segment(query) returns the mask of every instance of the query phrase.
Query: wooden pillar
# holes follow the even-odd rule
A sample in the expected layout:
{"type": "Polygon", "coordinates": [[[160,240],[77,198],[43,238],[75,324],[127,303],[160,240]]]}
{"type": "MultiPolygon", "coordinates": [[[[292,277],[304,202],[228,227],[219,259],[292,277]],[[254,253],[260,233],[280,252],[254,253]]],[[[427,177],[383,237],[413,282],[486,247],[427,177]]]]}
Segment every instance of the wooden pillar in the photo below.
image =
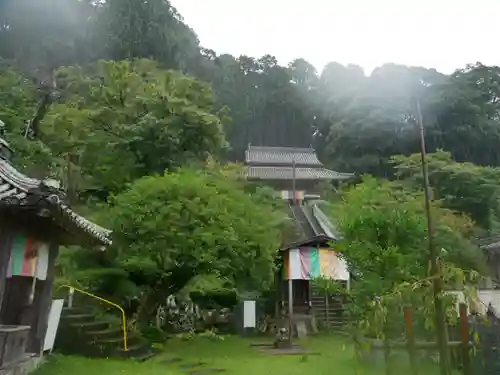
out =
{"type": "Polygon", "coordinates": [[[472,375],[471,361],[469,347],[469,326],[467,312],[467,305],[464,303],[460,303],[459,308],[460,325],[461,339],[461,343],[463,366],[463,375],[472,375]]]}
{"type": "Polygon", "coordinates": [[[282,280],[280,276],[281,276],[283,268],[284,267],[280,266],[275,274],[275,316],[276,320],[279,316],[280,309],[281,305],[281,286],[282,280]]]}
{"type": "Polygon", "coordinates": [[[5,291],[7,271],[9,265],[9,261],[11,248],[11,243],[12,235],[6,227],[2,226],[0,229],[0,325],[2,320],[1,314],[2,308],[2,304],[5,291]]]}
{"type": "Polygon", "coordinates": [[[289,340],[292,340],[293,334],[293,321],[294,323],[293,314],[293,280],[289,274],[288,287],[288,301],[289,307],[288,305],[289,319],[289,340]]]}
{"type": "Polygon", "coordinates": [[[418,375],[418,362],[414,331],[413,322],[413,317],[412,310],[410,306],[404,306],[404,318],[406,334],[407,344],[407,349],[409,357],[410,365],[410,373],[413,375],[418,375]]]}
{"type": "Polygon", "coordinates": [[[307,289],[308,297],[307,295],[308,311],[310,313],[312,313],[312,284],[311,280],[307,280],[308,287],[307,289]]]}
{"type": "Polygon", "coordinates": [[[59,247],[57,243],[50,244],[49,253],[47,276],[46,280],[38,280],[36,286],[35,297],[32,308],[32,313],[29,319],[31,327],[30,338],[28,345],[28,351],[37,354],[43,350],[43,346],[45,335],[47,329],[48,317],[52,301],[52,291],[53,281],[55,277],[55,265],[59,250],[59,247]]]}

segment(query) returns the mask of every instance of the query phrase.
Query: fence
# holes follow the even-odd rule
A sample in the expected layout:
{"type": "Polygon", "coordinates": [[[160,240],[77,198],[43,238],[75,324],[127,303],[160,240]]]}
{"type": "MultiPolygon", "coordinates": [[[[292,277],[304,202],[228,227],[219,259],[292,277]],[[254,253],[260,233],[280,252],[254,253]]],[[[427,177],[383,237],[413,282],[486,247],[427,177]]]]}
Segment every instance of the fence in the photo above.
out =
{"type": "MultiPolygon", "coordinates": [[[[457,324],[449,325],[447,334],[450,364],[449,372],[452,367],[455,371],[459,370],[465,375],[500,375],[500,319],[468,315],[466,303],[459,303],[459,319],[457,324]]],[[[408,356],[410,375],[418,375],[425,372],[421,370],[422,356],[430,357],[436,356],[437,361],[438,344],[434,341],[419,341],[415,332],[413,312],[411,306],[404,306],[404,319],[405,334],[403,340],[371,340],[364,338],[357,338],[358,348],[365,360],[372,361],[375,356],[384,361],[387,375],[393,373],[390,359],[394,352],[406,352],[408,356]],[[367,355],[372,356],[368,360],[367,355]]]]}

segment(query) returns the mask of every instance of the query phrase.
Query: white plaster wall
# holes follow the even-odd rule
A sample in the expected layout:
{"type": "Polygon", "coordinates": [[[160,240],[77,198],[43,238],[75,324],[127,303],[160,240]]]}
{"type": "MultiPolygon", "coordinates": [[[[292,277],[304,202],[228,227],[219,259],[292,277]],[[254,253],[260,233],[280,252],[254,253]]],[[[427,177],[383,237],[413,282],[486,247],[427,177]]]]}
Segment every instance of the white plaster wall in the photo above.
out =
{"type": "MultiPolygon", "coordinates": [[[[477,303],[477,309],[480,314],[486,314],[488,304],[491,302],[497,314],[500,314],[500,290],[492,289],[486,289],[482,290],[478,290],[477,293],[480,303],[477,303]]],[[[458,310],[458,304],[465,301],[465,297],[462,291],[450,291],[446,293],[454,294],[457,298],[457,312],[458,310]]]]}

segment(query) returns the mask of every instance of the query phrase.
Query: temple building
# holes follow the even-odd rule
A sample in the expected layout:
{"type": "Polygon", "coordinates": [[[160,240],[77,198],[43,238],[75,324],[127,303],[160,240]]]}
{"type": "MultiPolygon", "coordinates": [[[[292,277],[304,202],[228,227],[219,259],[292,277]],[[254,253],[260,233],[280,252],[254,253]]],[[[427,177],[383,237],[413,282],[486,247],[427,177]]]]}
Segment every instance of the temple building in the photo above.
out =
{"type": "Polygon", "coordinates": [[[314,149],[310,148],[270,147],[253,146],[249,145],[245,155],[246,173],[248,181],[259,181],[276,189],[284,199],[293,199],[293,192],[295,186],[296,195],[300,200],[304,199],[309,194],[317,198],[317,192],[318,183],[322,181],[334,182],[347,180],[355,176],[350,173],[341,173],[324,168],[323,164],[319,160],[314,149]]]}
{"type": "Polygon", "coordinates": [[[52,300],[53,284],[55,276],[55,266],[60,246],[76,244],[101,251],[111,244],[111,232],[89,221],[72,210],[66,202],[65,194],[58,181],[51,179],[40,180],[28,177],[15,168],[10,161],[11,151],[7,142],[0,138],[0,335],[0,374],[17,374],[23,372],[28,363],[40,358],[43,352],[52,300]]]}
{"type": "MultiPolygon", "coordinates": [[[[324,296],[318,296],[311,281],[318,276],[326,277],[337,280],[348,287],[350,276],[347,266],[343,259],[337,255],[333,245],[340,235],[328,216],[327,204],[320,199],[319,182],[328,182],[332,183],[346,181],[354,177],[353,173],[341,173],[325,168],[312,148],[265,147],[249,145],[245,156],[247,180],[273,187],[280,198],[287,201],[289,214],[295,225],[296,237],[283,243],[280,252],[282,260],[277,283],[277,292],[282,311],[289,311],[287,302],[292,301],[295,317],[313,316],[330,324],[338,320],[331,314],[337,314],[342,308],[337,308],[327,311],[324,296]],[[290,288],[292,292],[292,298],[288,297],[290,288]]],[[[329,305],[339,307],[338,301],[331,300],[329,305]]]]}

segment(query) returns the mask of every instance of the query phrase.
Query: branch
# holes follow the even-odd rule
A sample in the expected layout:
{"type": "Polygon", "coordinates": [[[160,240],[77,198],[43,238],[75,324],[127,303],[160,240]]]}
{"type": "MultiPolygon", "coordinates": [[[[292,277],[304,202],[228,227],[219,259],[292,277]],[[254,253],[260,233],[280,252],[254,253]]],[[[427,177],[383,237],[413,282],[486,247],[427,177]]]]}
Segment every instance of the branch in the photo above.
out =
{"type": "MultiPolygon", "coordinates": [[[[124,140],[128,140],[127,138],[117,133],[110,129],[110,127],[101,120],[97,118],[93,118],[89,116],[88,115],[88,119],[99,126],[99,128],[107,133],[116,137],[124,140]]],[[[132,121],[132,123],[134,123],[138,121],[142,118],[149,114],[149,112],[146,107],[145,105],[144,107],[144,111],[137,115],[132,121]]]]}
{"type": "Polygon", "coordinates": [[[52,98],[52,93],[49,89],[43,96],[37,108],[33,117],[29,122],[28,131],[30,128],[36,138],[40,132],[40,125],[42,121],[47,113],[50,106],[53,103],[52,98]]]}
{"type": "Polygon", "coordinates": [[[102,122],[102,120],[95,118],[90,117],[92,116],[88,116],[88,119],[95,124],[99,126],[100,129],[111,135],[123,140],[128,140],[125,137],[111,130],[108,125],[102,122]]]}

